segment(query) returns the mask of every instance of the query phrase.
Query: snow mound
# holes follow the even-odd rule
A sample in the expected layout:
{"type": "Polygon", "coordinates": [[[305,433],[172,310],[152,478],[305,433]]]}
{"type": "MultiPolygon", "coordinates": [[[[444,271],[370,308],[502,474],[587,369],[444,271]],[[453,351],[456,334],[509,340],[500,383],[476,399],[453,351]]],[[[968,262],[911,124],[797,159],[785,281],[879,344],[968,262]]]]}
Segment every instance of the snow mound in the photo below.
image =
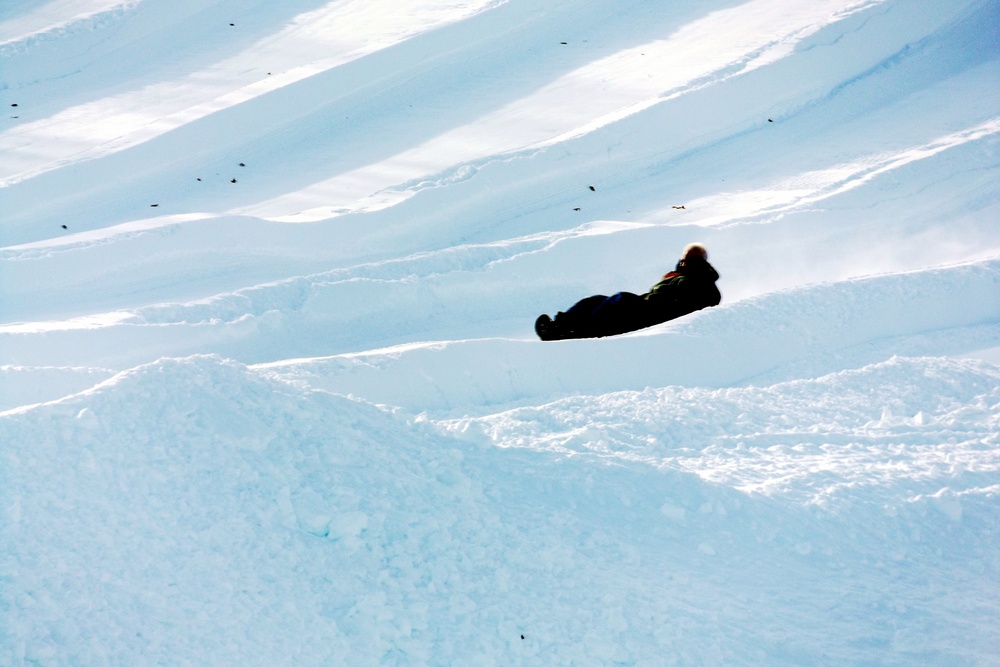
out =
{"type": "Polygon", "coordinates": [[[757,396],[749,390],[702,392],[680,388],[563,401],[551,406],[456,422],[416,421],[348,399],[277,382],[246,366],[212,356],[163,360],[122,373],[79,395],[0,416],[4,491],[3,552],[5,634],[0,644],[2,662],[112,663],[321,664],[658,662],[666,652],[685,663],[786,664],[827,660],[858,663],[879,654],[891,662],[922,661],[944,649],[952,659],[975,661],[987,654],[997,615],[975,602],[999,566],[988,536],[995,533],[999,487],[976,486],[996,477],[997,369],[980,363],[902,359],[801,384],[778,385],[757,396]],[[836,503],[815,502],[825,487],[852,486],[836,503]],[[951,632],[967,638],[958,655],[953,635],[922,632],[946,621],[951,632]],[[826,436],[795,431],[833,420],[840,425],[826,436]],[[776,484],[757,483],[756,472],[767,465],[779,469],[776,484]],[[860,402],[877,387],[885,396],[863,409],[860,402]],[[751,614],[761,622],[752,632],[739,621],[751,614]],[[631,410],[632,429],[615,424],[631,410]],[[960,415],[962,433],[947,431],[960,415]]]}
{"type": "Polygon", "coordinates": [[[613,461],[640,462],[657,468],[692,472],[709,481],[750,493],[789,496],[797,502],[817,503],[825,506],[853,504],[860,495],[873,495],[890,506],[945,489],[958,493],[978,492],[993,485],[1000,468],[1000,369],[983,361],[896,357],[886,362],[808,380],[798,380],[769,386],[712,390],[687,387],[671,387],[562,399],[549,404],[515,409],[483,417],[441,421],[448,432],[479,433],[497,446],[524,448],[567,455],[587,453],[613,461]]]}

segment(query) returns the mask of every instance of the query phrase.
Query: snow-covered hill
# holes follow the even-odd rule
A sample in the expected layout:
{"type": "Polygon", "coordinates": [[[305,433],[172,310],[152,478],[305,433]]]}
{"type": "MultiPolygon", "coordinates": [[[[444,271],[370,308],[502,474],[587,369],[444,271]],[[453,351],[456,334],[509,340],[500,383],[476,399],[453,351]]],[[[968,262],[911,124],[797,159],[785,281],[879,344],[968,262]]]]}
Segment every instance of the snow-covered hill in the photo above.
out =
{"type": "Polygon", "coordinates": [[[25,0],[0,7],[0,351],[0,664],[746,664],[996,664],[1000,651],[1000,42],[1000,3],[989,0],[783,0],[651,2],[476,0],[229,2],[220,0],[25,0]],[[725,298],[721,306],[620,338],[541,343],[531,322],[590,294],[646,290],[693,240],[706,243],[725,298]]]}

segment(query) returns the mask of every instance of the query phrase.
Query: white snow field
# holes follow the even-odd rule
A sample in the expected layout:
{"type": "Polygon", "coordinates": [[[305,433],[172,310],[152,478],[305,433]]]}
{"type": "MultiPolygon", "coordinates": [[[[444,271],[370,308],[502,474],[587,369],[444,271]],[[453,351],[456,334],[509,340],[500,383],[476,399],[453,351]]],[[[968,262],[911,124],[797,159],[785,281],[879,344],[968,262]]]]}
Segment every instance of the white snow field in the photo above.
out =
{"type": "Polygon", "coordinates": [[[0,665],[1000,665],[1000,3],[996,0],[549,0],[15,0],[0,8],[0,665]],[[692,241],[704,242],[720,275],[723,304],[653,328],[607,339],[539,342],[531,324],[589,294],[646,291],[692,241]]]}

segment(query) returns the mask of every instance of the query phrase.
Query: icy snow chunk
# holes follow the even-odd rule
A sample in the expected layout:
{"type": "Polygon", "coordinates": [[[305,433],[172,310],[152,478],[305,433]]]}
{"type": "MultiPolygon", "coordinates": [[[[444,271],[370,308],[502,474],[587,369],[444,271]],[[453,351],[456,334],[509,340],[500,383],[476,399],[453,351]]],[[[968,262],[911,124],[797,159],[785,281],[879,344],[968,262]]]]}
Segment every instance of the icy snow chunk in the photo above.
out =
{"type": "Polygon", "coordinates": [[[292,499],[292,505],[298,525],[302,530],[318,536],[325,537],[329,534],[329,527],[331,520],[331,513],[326,510],[323,498],[317,493],[307,489],[294,495],[292,499]]]}
{"type": "Polygon", "coordinates": [[[100,421],[97,416],[91,408],[85,407],[78,412],[76,416],[77,425],[87,430],[92,431],[98,430],[101,426],[100,421]]]}
{"type": "Polygon", "coordinates": [[[963,508],[960,498],[950,489],[943,489],[930,497],[935,501],[934,506],[946,516],[953,521],[957,522],[961,521],[963,513],[963,508]]]}
{"type": "Polygon", "coordinates": [[[666,517],[671,520],[678,523],[683,523],[686,518],[686,511],[685,509],[672,504],[668,502],[663,504],[660,508],[660,512],[666,517]]]}
{"type": "Polygon", "coordinates": [[[367,528],[369,519],[368,515],[361,511],[353,511],[337,515],[330,521],[329,530],[329,537],[341,540],[353,545],[362,532],[367,528]]]}

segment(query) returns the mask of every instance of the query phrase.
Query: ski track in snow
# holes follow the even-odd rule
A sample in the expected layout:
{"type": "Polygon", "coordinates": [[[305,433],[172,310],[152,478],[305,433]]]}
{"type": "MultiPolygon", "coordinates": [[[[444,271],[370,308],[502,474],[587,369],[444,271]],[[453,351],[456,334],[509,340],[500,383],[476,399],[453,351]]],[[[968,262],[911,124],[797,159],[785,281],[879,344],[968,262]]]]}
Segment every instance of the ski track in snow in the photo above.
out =
{"type": "Polygon", "coordinates": [[[996,1],[860,0],[644,3],[496,0],[221,2],[210,0],[41,0],[0,7],[0,382],[0,664],[993,664],[997,652],[1000,508],[1000,57],[996,1]],[[647,290],[692,240],[704,240],[722,277],[723,305],[616,339],[537,342],[530,323],[589,294],[647,290]]]}

